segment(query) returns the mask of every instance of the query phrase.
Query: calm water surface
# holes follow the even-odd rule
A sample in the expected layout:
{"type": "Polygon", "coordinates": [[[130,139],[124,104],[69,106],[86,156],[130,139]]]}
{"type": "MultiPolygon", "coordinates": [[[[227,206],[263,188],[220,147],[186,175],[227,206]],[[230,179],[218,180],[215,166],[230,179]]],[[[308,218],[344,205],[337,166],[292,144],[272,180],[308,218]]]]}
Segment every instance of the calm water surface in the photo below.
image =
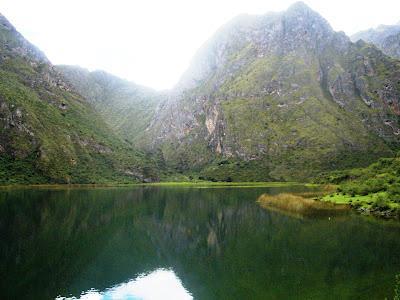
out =
{"type": "Polygon", "coordinates": [[[394,276],[400,272],[400,227],[397,223],[383,222],[351,214],[320,218],[295,218],[260,208],[255,201],[264,192],[273,193],[306,189],[302,187],[270,188],[209,188],[136,187],[128,188],[45,190],[0,190],[0,299],[222,299],[376,299],[393,298],[394,276]]]}

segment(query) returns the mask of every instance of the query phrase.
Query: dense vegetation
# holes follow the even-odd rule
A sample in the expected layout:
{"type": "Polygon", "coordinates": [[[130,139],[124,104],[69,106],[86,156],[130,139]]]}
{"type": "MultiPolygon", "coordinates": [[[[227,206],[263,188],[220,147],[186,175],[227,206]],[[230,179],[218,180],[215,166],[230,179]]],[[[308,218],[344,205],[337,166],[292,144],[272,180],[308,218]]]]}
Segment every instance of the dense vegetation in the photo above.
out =
{"type": "Polygon", "coordinates": [[[339,203],[349,203],[354,207],[365,212],[374,212],[386,216],[391,216],[400,217],[400,152],[396,157],[390,158],[381,158],[376,162],[365,168],[359,168],[333,172],[320,175],[315,181],[319,183],[329,183],[338,184],[337,193],[324,197],[325,200],[332,201],[339,203]]]}

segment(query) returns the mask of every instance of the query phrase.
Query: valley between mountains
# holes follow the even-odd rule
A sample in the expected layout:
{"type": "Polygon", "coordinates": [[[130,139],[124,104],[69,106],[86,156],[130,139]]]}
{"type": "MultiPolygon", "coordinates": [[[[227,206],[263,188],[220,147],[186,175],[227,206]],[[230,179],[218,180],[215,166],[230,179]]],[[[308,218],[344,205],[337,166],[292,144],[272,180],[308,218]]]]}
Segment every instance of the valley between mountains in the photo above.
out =
{"type": "Polygon", "coordinates": [[[368,166],[381,157],[394,157],[400,146],[400,64],[396,42],[396,30],[381,40],[369,38],[364,35],[349,37],[342,32],[335,32],[325,19],[302,2],[297,2],[283,12],[258,15],[240,15],[221,27],[195,54],[191,64],[174,89],[161,92],[126,81],[103,71],[89,71],[77,66],[53,65],[40,50],[26,40],[4,16],[0,15],[0,184],[81,183],[118,183],[197,180],[222,181],[310,181],[324,173],[368,166]]]}

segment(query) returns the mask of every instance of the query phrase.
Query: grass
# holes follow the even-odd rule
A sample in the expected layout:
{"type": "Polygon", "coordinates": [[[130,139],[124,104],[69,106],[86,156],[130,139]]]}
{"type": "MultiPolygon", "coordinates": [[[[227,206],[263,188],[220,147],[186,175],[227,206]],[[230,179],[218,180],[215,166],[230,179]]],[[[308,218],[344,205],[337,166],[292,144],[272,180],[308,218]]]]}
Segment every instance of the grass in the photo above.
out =
{"type": "Polygon", "coordinates": [[[282,193],[277,195],[272,195],[264,194],[259,197],[257,201],[263,208],[275,210],[295,215],[296,216],[308,216],[323,215],[330,214],[334,212],[347,210],[348,206],[346,205],[340,205],[332,203],[317,201],[313,199],[307,198],[297,194],[287,193],[282,193]]]}
{"type": "Polygon", "coordinates": [[[349,204],[354,208],[363,213],[367,214],[371,214],[388,218],[400,218],[400,157],[398,153],[397,156],[392,158],[381,158],[376,162],[365,168],[359,168],[334,172],[323,174],[318,178],[317,182],[322,183],[333,183],[338,185],[337,192],[322,197],[322,201],[328,201],[334,203],[349,204]]]}
{"type": "Polygon", "coordinates": [[[57,189],[72,188],[83,188],[126,187],[154,186],[155,187],[193,187],[212,188],[225,187],[240,188],[263,187],[285,187],[297,185],[304,185],[303,183],[289,182],[220,182],[198,181],[193,181],[191,182],[166,182],[144,183],[116,183],[112,182],[99,184],[26,184],[0,185],[0,189],[10,189],[33,188],[57,189]]]}
{"type": "MultiPolygon", "coordinates": [[[[388,194],[385,192],[376,193],[365,195],[350,195],[341,193],[337,193],[324,196],[321,200],[337,204],[350,204],[357,207],[371,208],[375,203],[375,205],[384,199],[388,199],[388,194]]],[[[389,209],[395,209],[400,208],[400,203],[397,203],[389,201],[385,201],[385,203],[389,209]]]]}

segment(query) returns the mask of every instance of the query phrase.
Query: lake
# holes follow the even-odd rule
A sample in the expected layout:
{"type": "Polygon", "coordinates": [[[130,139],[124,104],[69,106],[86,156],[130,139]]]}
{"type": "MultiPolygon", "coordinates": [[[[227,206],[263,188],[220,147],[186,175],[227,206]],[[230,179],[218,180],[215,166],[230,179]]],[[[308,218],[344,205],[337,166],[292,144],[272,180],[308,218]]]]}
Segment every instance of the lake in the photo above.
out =
{"type": "Polygon", "coordinates": [[[0,299],[274,299],[392,299],[396,273],[400,273],[400,225],[395,222],[381,221],[350,213],[320,217],[295,217],[260,207],[255,200],[263,193],[273,194],[308,190],[302,186],[281,187],[224,188],[172,187],[78,188],[0,190],[0,276],[0,299]]]}

